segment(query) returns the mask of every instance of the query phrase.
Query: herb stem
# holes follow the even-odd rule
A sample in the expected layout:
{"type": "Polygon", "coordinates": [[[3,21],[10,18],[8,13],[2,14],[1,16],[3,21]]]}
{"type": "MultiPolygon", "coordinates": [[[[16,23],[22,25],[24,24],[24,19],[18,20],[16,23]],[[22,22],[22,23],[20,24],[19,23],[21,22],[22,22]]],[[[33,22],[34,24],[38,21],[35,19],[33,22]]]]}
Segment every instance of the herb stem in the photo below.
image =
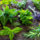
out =
{"type": "Polygon", "coordinates": [[[36,40],[36,38],[34,39],[36,40]]]}

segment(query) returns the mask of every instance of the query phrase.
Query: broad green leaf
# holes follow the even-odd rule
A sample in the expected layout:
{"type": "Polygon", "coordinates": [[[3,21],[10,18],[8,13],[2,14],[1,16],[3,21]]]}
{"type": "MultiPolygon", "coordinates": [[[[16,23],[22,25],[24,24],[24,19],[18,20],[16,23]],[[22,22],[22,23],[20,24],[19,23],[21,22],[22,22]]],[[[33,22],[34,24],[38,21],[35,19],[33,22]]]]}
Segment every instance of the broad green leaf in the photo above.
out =
{"type": "Polygon", "coordinates": [[[9,6],[6,6],[5,9],[5,13],[7,13],[8,15],[9,11],[9,6]]]}
{"type": "Polygon", "coordinates": [[[15,28],[11,31],[14,33],[18,33],[23,30],[21,29],[23,28],[18,27],[15,28]]]}
{"type": "Polygon", "coordinates": [[[9,27],[3,26],[4,30],[11,30],[9,27]]]}

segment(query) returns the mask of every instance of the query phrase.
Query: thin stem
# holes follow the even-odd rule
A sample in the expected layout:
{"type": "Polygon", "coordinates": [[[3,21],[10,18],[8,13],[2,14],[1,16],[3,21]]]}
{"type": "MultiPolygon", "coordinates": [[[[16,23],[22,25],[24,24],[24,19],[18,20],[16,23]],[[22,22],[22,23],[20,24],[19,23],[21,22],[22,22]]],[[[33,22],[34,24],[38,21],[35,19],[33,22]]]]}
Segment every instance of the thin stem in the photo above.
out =
{"type": "Polygon", "coordinates": [[[36,39],[38,40],[38,38],[36,39]]]}
{"type": "Polygon", "coordinates": [[[36,38],[34,39],[36,40],[36,38]]]}

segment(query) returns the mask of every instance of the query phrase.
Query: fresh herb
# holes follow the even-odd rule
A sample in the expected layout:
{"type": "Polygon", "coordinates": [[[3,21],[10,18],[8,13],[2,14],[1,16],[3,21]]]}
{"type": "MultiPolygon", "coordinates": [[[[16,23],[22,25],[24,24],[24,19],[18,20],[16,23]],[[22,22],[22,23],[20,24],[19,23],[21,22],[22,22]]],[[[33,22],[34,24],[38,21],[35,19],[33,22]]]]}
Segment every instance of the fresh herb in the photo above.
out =
{"type": "Polygon", "coordinates": [[[40,26],[38,27],[32,28],[34,29],[28,32],[30,33],[25,33],[24,35],[27,39],[28,37],[33,39],[34,37],[36,40],[36,36],[38,38],[40,38],[40,26]]]}
{"type": "Polygon", "coordinates": [[[21,29],[23,28],[17,27],[11,30],[9,27],[3,26],[4,29],[0,31],[0,35],[2,36],[9,35],[10,40],[14,40],[13,39],[15,33],[18,33],[23,30],[21,29]]]}
{"type": "Polygon", "coordinates": [[[16,22],[15,21],[12,25],[16,27],[22,25],[20,23],[16,22]]]}
{"type": "Polygon", "coordinates": [[[10,9],[12,10],[9,10],[10,15],[11,15],[15,16],[18,15],[18,10],[14,9],[10,9]]]}
{"type": "Polygon", "coordinates": [[[26,2],[27,1],[21,1],[23,2],[18,2],[17,7],[21,8],[25,8],[26,2]]]}
{"type": "Polygon", "coordinates": [[[18,2],[15,0],[2,0],[1,2],[0,0],[0,5],[5,4],[3,5],[7,5],[16,4],[17,6],[17,7],[21,8],[25,8],[25,7],[27,0],[23,0],[22,2],[18,2]]]}
{"type": "Polygon", "coordinates": [[[27,24],[32,24],[32,22],[30,20],[34,17],[31,16],[32,14],[28,9],[27,10],[23,10],[19,11],[20,15],[19,14],[20,18],[21,22],[22,20],[22,24],[29,25],[27,24]]]}
{"type": "Polygon", "coordinates": [[[18,2],[15,0],[13,0],[13,4],[16,4],[18,8],[25,8],[25,7],[27,0],[24,0],[20,2],[18,2]]]}
{"type": "Polygon", "coordinates": [[[9,5],[7,4],[11,5],[11,1],[13,0],[2,0],[1,2],[0,0],[0,5],[4,4],[5,5],[9,5]]]}
{"type": "Polygon", "coordinates": [[[32,0],[32,1],[34,4],[36,8],[36,9],[40,10],[40,0],[32,0]]]}
{"type": "Polygon", "coordinates": [[[4,11],[0,10],[0,20],[3,25],[7,25],[6,24],[8,20],[12,23],[16,20],[18,19],[13,17],[18,15],[18,11],[15,9],[9,9],[9,6],[4,7],[3,5],[3,10],[4,11]]]}

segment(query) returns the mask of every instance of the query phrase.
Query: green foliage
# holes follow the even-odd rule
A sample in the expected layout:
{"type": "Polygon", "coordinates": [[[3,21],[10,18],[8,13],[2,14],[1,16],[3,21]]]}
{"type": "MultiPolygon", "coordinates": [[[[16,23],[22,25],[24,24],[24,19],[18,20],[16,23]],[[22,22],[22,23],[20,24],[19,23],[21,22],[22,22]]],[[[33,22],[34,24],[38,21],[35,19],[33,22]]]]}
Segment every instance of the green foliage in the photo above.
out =
{"type": "Polygon", "coordinates": [[[25,7],[27,0],[23,0],[22,2],[18,2],[15,0],[2,0],[1,2],[0,0],[0,5],[5,4],[3,5],[7,5],[16,4],[17,6],[17,7],[21,8],[25,8],[25,7]]]}
{"type": "Polygon", "coordinates": [[[0,20],[3,25],[7,25],[6,24],[8,20],[9,15],[8,17],[7,15],[8,11],[8,7],[7,5],[5,9],[3,5],[3,12],[1,9],[0,13],[1,15],[0,16],[0,20]]]}
{"type": "Polygon", "coordinates": [[[5,5],[9,5],[7,4],[11,5],[11,1],[13,0],[2,0],[1,2],[0,0],[0,5],[4,4],[5,5]]]}
{"type": "Polygon", "coordinates": [[[27,10],[23,10],[19,11],[20,15],[20,19],[22,22],[22,24],[29,25],[27,24],[32,24],[32,22],[30,20],[34,17],[31,16],[32,14],[28,9],[27,10]]]}
{"type": "Polygon", "coordinates": [[[18,15],[18,11],[15,9],[9,9],[9,6],[4,7],[3,5],[3,10],[4,11],[0,10],[0,20],[3,25],[7,25],[6,24],[8,20],[12,23],[16,20],[18,19],[13,17],[18,15]]]}
{"type": "Polygon", "coordinates": [[[34,4],[36,8],[36,9],[40,10],[40,0],[32,0],[32,1],[34,4]]]}
{"type": "Polygon", "coordinates": [[[28,32],[30,33],[26,33],[23,35],[27,38],[29,37],[32,38],[37,38],[35,37],[40,38],[40,26],[38,27],[36,27],[32,30],[28,32]]]}
{"type": "Polygon", "coordinates": [[[20,2],[18,2],[17,7],[21,8],[25,8],[26,2],[24,1],[20,2]]]}
{"type": "Polygon", "coordinates": [[[18,11],[16,9],[13,9],[9,10],[10,15],[16,16],[17,14],[18,16],[18,11]]]}
{"type": "Polygon", "coordinates": [[[0,18],[4,13],[4,11],[3,13],[1,9],[0,11],[0,18]]]}
{"type": "Polygon", "coordinates": [[[6,14],[9,13],[9,9],[10,10],[8,6],[4,7],[3,7],[6,14]]]}
{"type": "Polygon", "coordinates": [[[13,0],[11,1],[15,4],[17,4],[19,3],[15,0],[13,0]]]}
{"type": "Polygon", "coordinates": [[[16,27],[22,25],[20,23],[16,22],[15,21],[12,25],[16,27]]]}
{"type": "Polygon", "coordinates": [[[16,22],[17,18],[10,17],[9,20],[11,23],[12,25],[14,22],[15,20],[16,22]]]}
{"type": "Polygon", "coordinates": [[[18,33],[23,30],[21,29],[23,28],[17,27],[11,30],[9,27],[3,26],[4,29],[0,31],[0,35],[2,36],[9,35],[10,40],[13,40],[14,34],[14,33],[18,33]]]}
{"type": "Polygon", "coordinates": [[[25,7],[27,0],[24,0],[20,2],[18,2],[15,0],[14,3],[15,5],[16,3],[17,7],[21,8],[25,8],[25,7]]]}
{"type": "Polygon", "coordinates": [[[0,19],[0,20],[3,25],[7,25],[6,24],[8,20],[8,16],[4,16],[4,14],[0,19]]]}

